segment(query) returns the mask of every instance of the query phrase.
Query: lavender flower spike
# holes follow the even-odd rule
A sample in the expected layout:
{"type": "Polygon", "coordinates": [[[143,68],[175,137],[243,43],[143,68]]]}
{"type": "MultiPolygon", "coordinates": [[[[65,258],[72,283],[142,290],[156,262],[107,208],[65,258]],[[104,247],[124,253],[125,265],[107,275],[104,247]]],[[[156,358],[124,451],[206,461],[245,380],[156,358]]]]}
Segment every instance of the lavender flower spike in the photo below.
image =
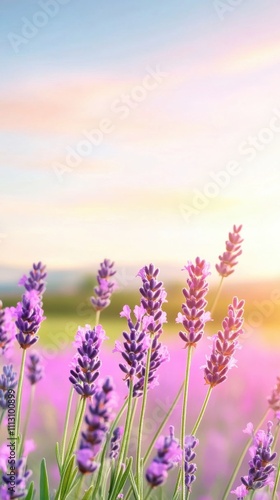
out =
{"type": "Polygon", "coordinates": [[[132,322],[131,317],[131,311],[128,306],[124,306],[123,310],[120,315],[126,318],[128,324],[129,332],[124,331],[123,333],[124,341],[122,345],[120,341],[115,341],[115,348],[112,352],[120,352],[124,362],[120,363],[119,366],[125,376],[124,380],[127,381],[128,387],[130,382],[142,378],[143,376],[143,368],[145,363],[146,355],[150,345],[150,338],[146,331],[146,328],[144,323],[145,311],[142,307],[135,307],[134,312],[136,319],[135,323],[132,322]]]}
{"type": "Polygon", "coordinates": [[[36,334],[38,331],[42,322],[45,318],[43,315],[43,310],[41,306],[41,302],[40,297],[34,290],[33,292],[28,292],[23,295],[22,302],[19,302],[16,307],[17,319],[15,323],[20,333],[16,334],[16,338],[21,348],[25,349],[29,348],[38,341],[38,337],[36,334]]]}
{"type": "Polygon", "coordinates": [[[114,409],[117,404],[117,398],[114,384],[113,383],[111,377],[108,377],[100,383],[93,397],[87,413],[85,417],[85,422],[87,426],[86,430],[82,434],[82,442],[80,448],[89,447],[93,450],[93,455],[96,456],[100,450],[103,441],[109,428],[110,424],[114,417],[114,409]]]}
{"type": "Polygon", "coordinates": [[[0,408],[4,409],[5,411],[8,407],[8,391],[15,388],[17,384],[17,380],[16,378],[17,374],[13,371],[13,367],[12,365],[8,365],[3,367],[3,372],[1,376],[0,377],[0,408]]]}
{"type": "Polygon", "coordinates": [[[34,352],[30,354],[29,359],[30,364],[28,365],[27,366],[27,377],[32,385],[37,384],[43,377],[43,367],[41,363],[41,359],[40,355],[36,352],[34,350],[34,352]]]}
{"type": "Polygon", "coordinates": [[[154,488],[164,483],[168,476],[168,472],[171,468],[182,460],[182,451],[179,445],[179,441],[174,436],[174,427],[170,425],[170,435],[167,437],[161,436],[158,441],[156,446],[157,450],[157,456],[153,460],[146,472],[146,479],[150,486],[154,488]]]}
{"type": "Polygon", "coordinates": [[[26,470],[26,458],[23,457],[16,461],[15,466],[14,477],[13,483],[15,484],[14,488],[11,488],[12,477],[9,473],[4,473],[2,477],[3,484],[0,488],[0,495],[1,499],[6,500],[11,500],[21,498],[25,498],[27,493],[27,487],[26,483],[32,474],[31,470],[26,470]]]}
{"type": "MultiPolygon", "coordinates": [[[[151,264],[142,268],[138,274],[142,280],[142,287],[140,287],[140,292],[142,296],[141,303],[141,308],[146,312],[143,320],[146,330],[150,335],[152,344],[151,349],[151,355],[148,378],[148,390],[158,384],[158,377],[157,372],[162,363],[169,360],[169,353],[167,347],[159,342],[160,335],[162,334],[163,323],[166,323],[166,313],[162,310],[162,306],[166,299],[167,295],[162,282],[157,279],[160,270],[156,268],[151,264]]],[[[134,394],[138,397],[142,395],[144,389],[144,385],[146,368],[146,359],[142,364],[142,368],[138,382],[134,385],[134,394]]]]}
{"type": "Polygon", "coordinates": [[[108,259],[104,259],[104,260],[100,265],[100,269],[98,270],[97,279],[98,285],[94,287],[94,295],[91,299],[93,306],[96,311],[100,311],[106,308],[110,305],[110,299],[112,294],[115,290],[117,286],[115,281],[111,279],[117,271],[113,270],[114,262],[112,262],[108,259]]]}
{"type": "Polygon", "coordinates": [[[24,286],[26,290],[22,297],[22,301],[18,303],[15,312],[17,316],[15,323],[19,331],[16,336],[18,342],[22,349],[26,349],[29,348],[38,341],[38,337],[36,334],[38,331],[42,322],[46,318],[43,316],[42,301],[42,295],[45,289],[45,279],[46,275],[45,268],[40,261],[38,264],[33,264],[33,268],[30,272],[28,277],[24,275],[19,282],[19,284],[24,286]]]}
{"type": "Polygon", "coordinates": [[[166,313],[162,311],[162,305],[166,300],[167,295],[162,282],[157,280],[157,277],[159,273],[159,269],[155,268],[153,264],[151,264],[142,268],[139,272],[137,276],[140,276],[142,280],[142,287],[140,287],[140,292],[142,296],[141,303],[142,307],[144,308],[149,319],[149,322],[147,319],[147,329],[150,334],[155,334],[160,335],[162,332],[162,326],[165,321],[166,323],[166,313]]]}
{"type": "Polygon", "coordinates": [[[238,498],[242,500],[246,496],[249,491],[260,489],[273,483],[272,476],[276,466],[270,463],[276,458],[276,452],[272,453],[271,448],[274,439],[271,431],[273,424],[270,420],[267,424],[267,432],[260,430],[254,435],[252,427],[252,424],[249,424],[244,432],[248,432],[253,434],[253,445],[250,449],[250,453],[252,458],[249,462],[249,467],[250,467],[248,475],[241,477],[242,485],[232,491],[238,498]]]}
{"type": "Polygon", "coordinates": [[[110,451],[109,455],[110,459],[117,459],[119,455],[121,439],[123,434],[123,427],[116,427],[113,432],[112,438],[110,444],[110,451]]]}
{"type": "Polygon", "coordinates": [[[220,263],[215,266],[218,272],[222,277],[226,277],[233,273],[234,271],[233,267],[237,265],[237,258],[242,254],[241,245],[243,241],[240,235],[240,232],[242,228],[242,225],[238,226],[234,225],[233,227],[233,231],[229,233],[229,238],[226,242],[226,250],[223,254],[219,256],[220,263]]]}
{"type": "MultiPolygon", "coordinates": [[[[77,350],[78,352],[73,361],[73,367],[70,371],[71,376],[69,378],[75,389],[82,397],[87,398],[91,397],[95,393],[96,389],[95,382],[99,375],[98,369],[100,368],[101,364],[99,357],[100,346],[105,337],[105,333],[101,325],[97,325],[92,331],[88,325],[83,334],[80,345],[77,350]]],[[[79,329],[78,334],[82,333],[79,329]]]]}
{"type": "Polygon", "coordinates": [[[206,279],[210,273],[209,268],[209,264],[197,257],[194,264],[190,262],[185,267],[189,274],[189,278],[187,279],[188,289],[182,289],[186,300],[185,304],[182,304],[182,308],[183,314],[179,313],[176,319],[176,323],[182,323],[186,331],[180,331],[179,335],[185,343],[185,348],[192,346],[196,347],[197,342],[202,338],[204,331],[205,323],[210,320],[210,313],[204,312],[207,305],[205,298],[209,288],[206,279]]]}
{"type": "Polygon", "coordinates": [[[5,354],[10,347],[15,338],[16,332],[16,328],[14,320],[14,308],[10,308],[8,307],[4,308],[2,303],[0,300],[0,353],[5,354]]]}
{"type": "Polygon", "coordinates": [[[237,297],[234,297],[233,302],[228,308],[228,314],[222,323],[223,331],[220,330],[217,335],[213,336],[212,339],[213,344],[211,357],[207,357],[206,364],[204,367],[204,378],[206,383],[213,387],[223,382],[227,377],[228,370],[235,366],[235,360],[233,356],[238,346],[238,338],[243,332],[242,326],[243,322],[244,306],[244,300],[239,301],[237,297]]]}
{"type": "Polygon", "coordinates": [[[42,295],[44,292],[46,288],[45,279],[47,275],[46,270],[45,272],[46,266],[40,262],[37,264],[33,263],[33,266],[30,272],[28,277],[25,275],[20,279],[19,284],[24,286],[26,290],[30,292],[30,291],[34,290],[39,294],[37,295],[42,295]]]}
{"type": "Polygon", "coordinates": [[[199,440],[193,436],[185,436],[184,462],[185,480],[185,484],[189,491],[191,491],[191,485],[196,479],[195,473],[197,469],[197,465],[192,463],[196,456],[196,453],[193,451],[195,447],[199,444],[199,440]]]}
{"type": "Polygon", "coordinates": [[[116,405],[116,395],[115,388],[110,377],[107,377],[104,381],[100,381],[88,409],[85,419],[87,426],[86,430],[82,434],[82,438],[79,449],[76,453],[78,467],[81,473],[85,474],[86,473],[94,472],[98,465],[95,461],[95,458],[99,452],[103,442],[109,429],[110,423],[114,416],[113,411],[116,405]]]}

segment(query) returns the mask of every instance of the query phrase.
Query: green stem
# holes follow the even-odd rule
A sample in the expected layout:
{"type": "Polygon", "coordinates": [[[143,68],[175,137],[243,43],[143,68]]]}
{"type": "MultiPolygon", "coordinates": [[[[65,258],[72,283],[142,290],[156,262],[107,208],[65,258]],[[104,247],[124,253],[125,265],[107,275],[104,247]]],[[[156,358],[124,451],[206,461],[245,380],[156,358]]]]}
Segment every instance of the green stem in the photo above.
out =
{"type": "Polygon", "coordinates": [[[184,383],[183,382],[171,406],[163,420],[156,433],[150,444],[148,449],[144,457],[144,465],[145,465],[150,455],[156,441],[160,433],[166,424],[169,418],[177,404],[182,392],[184,387],[184,383]]]}
{"type": "Polygon", "coordinates": [[[66,455],[65,463],[67,466],[67,463],[73,452],[75,448],[82,424],[85,411],[86,407],[87,399],[82,397],[80,401],[79,407],[77,413],[74,424],[74,428],[72,434],[72,436],[69,443],[66,455]]]}
{"type": "Polygon", "coordinates": [[[140,500],[144,499],[143,498],[142,485],[142,478],[140,464],[141,457],[142,439],[144,420],[147,402],[148,383],[150,366],[152,351],[153,336],[152,334],[150,340],[151,344],[148,351],[147,356],[145,371],[145,375],[143,391],[142,402],[139,420],[139,424],[137,441],[136,456],[136,480],[137,488],[140,494],[140,500]]]}
{"type": "Polygon", "coordinates": [[[132,411],[133,393],[133,382],[131,379],[129,382],[129,388],[128,405],[126,418],[124,431],[123,438],[121,444],[120,451],[117,464],[115,478],[115,486],[112,491],[110,495],[109,500],[115,500],[115,495],[114,495],[117,485],[119,481],[119,476],[124,458],[125,450],[127,445],[127,441],[129,437],[130,425],[132,411]]]}
{"type": "MultiPolygon", "coordinates": [[[[221,500],[227,500],[231,489],[236,477],[239,470],[246,454],[252,442],[252,441],[251,437],[246,443],[244,448],[240,456],[232,474],[229,481],[223,496],[221,500]]],[[[266,418],[270,410],[268,409],[263,416],[258,425],[255,431],[259,430],[266,418]]]]}
{"type": "Polygon", "coordinates": [[[221,278],[218,289],[217,290],[216,296],[214,300],[213,304],[210,311],[211,315],[211,318],[213,314],[217,304],[218,300],[220,296],[221,291],[224,277],[221,277],[221,278]]]}
{"type": "Polygon", "coordinates": [[[277,498],[277,488],[279,483],[280,475],[280,459],[279,461],[275,478],[274,486],[272,494],[272,500],[276,500],[277,498]]]}
{"type": "Polygon", "coordinates": [[[81,475],[78,482],[76,491],[75,495],[77,499],[79,498],[81,491],[84,478],[84,474],[81,474],[81,475]]]}
{"type": "Polygon", "coordinates": [[[16,408],[15,429],[15,437],[17,445],[16,444],[17,449],[19,445],[19,430],[20,420],[21,408],[22,392],[24,373],[25,362],[26,356],[26,349],[23,349],[21,364],[20,373],[18,383],[16,398],[16,408]]]}
{"type": "Polygon", "coordinates": [[[1,425],[5,412],[5,410],[3,410],[1,415],[0,418],[0,425],[1,425]]]}
{"type": "Polygon", "coordinates": [[[252,490],[250,494],[250,500],[252,500],[255,492],[255,490],[252,490]]]}
{"type": "Polygon", "coordinates": [[[144,500],[148,500],[148,499],[150,496],[153,490],[153,487],[150,487],[149,490],[148,490],[144,500]]]}
{"type": "Polygon", "coordinates": [[[110,428],[110,430],[107,436],[106,441],[103,448],[100,461],[100,466],[98,471],[98,475],[92,498],[96,498],[97,493],[100,486],[101,481],[102,477],[102,473],[104,468],[106,452],[107,448],[112,436],[113,432],[117,425],[127,405],[128,401],[128,399],[126,399],[114,420],[110,428]]]}
{"type": "Polygon", "coordinates": [[[132,408],[131,415],[129,422],[127,437],[126,444],[124,452],[124,457],[126,457],[128,453],[128,450],[130,441],[132,426],[137,408],[138,398],[135,398],[133,402],[132,408]]]}
{"type": "Polygon", "coordinates": [[[68,447],[64,464],[61,463],[61,467],[60,468],[61,472],[60,483],[57,491],[55,496],[55,500],[61,500],[61,490],[64,478],[67,468],[69,462],[75,448],[78,437],[83,420],[84,415],[86,406],[87,398],[80,398],[79,405],[75,417],[74,426],[68,447]]]}
{"type": "MultiPolygon", "coordinates": [[[[181,448],[184,453],[184,446],[186,430],[187,403],[188,398],[189,382],[190,370],[192,354],[192,346],[188,346],[188,351],[185,376],[184,382],[183,399],[181,427],[180,442],[181,448]]],[[[182,465],[179,472],[178,476],[180,476],[181,480],[181,500],[185,500],[186,493],[185,488],[186,488],[185,484],[185,480],[183,470],[184,465],[184,461],[182,458],[182,465]]]]}
{"type": "Polygon", "coordinates": [[[33,405],[35,393],[35,385],[37,384],[32,384],[31,387],[30,396],[27,411],[25,419],[24,426],[19,449],[19,457],[21,457],[23,451],[24,443],[26,436],[28,425],[30,417],[31,411],[33,405]]]}
{"type": "Polygon", "coordinates": [[[197,432],[199,426],[201,422],[205,412],[207,405],[209,401],[212,390],[212,386],[209,386],[206,396],[204,401],[200,412],[196,422],[191,432],[191,434],[195,436],[197,432]]]}
{"type": "Polygon", "coordinates": [[[73,387],[70,391],[68,401],[66,414],[64,426],[64,430],[62,443],[61,456],[61,468],[63,465],[65,451],[65,448],[68,430],[70,414],[71,411],[72,401],[74,393],[74,389],[73,387]]]}
{"type": "Polygon", "coordinates": [[[279,437],[280,425],[279,419],[276,425],[276,430],[274,436],[274,441],[272,447],[272,451],[274,452],[277,446],[277,442],[279,437]]]}
{"type": "MultiPolygon", "coordinates": [[[[162,430],[165,426],[170,416],[174,410],[177,404],[183,390],[184,386],[184,382],[183,382],[173,402],[165,416],[162,422],[152,440],[144,457],[143,465],[144,464],[145,465],[153,449],[155,443],[162,430]]],[[[124,500],[128,500],[130,495],[132,491],[132,487],[131,487],[128,492],[124,500]]]]}
{"type": "Polygon", "coordinates": [[[101,311],[99,310],[97,310],[96,313],[95,325],[96,327],[99,323],[100,315],[101,311]]]}

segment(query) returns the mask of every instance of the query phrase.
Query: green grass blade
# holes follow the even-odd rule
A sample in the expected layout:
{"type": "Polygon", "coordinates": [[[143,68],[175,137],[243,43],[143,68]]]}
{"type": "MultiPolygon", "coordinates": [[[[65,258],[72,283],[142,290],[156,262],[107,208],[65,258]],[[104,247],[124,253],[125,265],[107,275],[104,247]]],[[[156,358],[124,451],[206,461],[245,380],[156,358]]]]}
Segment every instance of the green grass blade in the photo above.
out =
{"type": "Polygon", "coordinates": [[[82,498],[82,500],[90,500],[94,489],[94,487],[92,484],[88,490],[87,490],[82,498]]]}
{"type": "Polygon", "coordinates": [[[34,482],[32,481],[29,486],[29,487],[25,500],[33,500],[34,492],[34,482]]]}
{"type": "Polygon", "coordinates": [[[43,458],[41,463],[40,472],[40,500],[50,500],[49,487],[48,477],[45,458],[43,458]]]}

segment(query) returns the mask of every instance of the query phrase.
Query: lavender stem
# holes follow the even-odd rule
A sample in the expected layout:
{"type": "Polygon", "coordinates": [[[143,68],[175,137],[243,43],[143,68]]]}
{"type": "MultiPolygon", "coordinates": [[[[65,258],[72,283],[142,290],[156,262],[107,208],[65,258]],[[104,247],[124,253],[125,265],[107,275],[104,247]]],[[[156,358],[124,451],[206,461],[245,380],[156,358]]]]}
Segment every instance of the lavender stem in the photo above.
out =
{"type": "Polygon", "coordinates": [[[212,392],[213,387],[211,386],[209,386],[208,390],[200,412],[196,422],[191,432],[192,435],[196,435],[198,428],[201,422],[203,417],[212,392]]]}
{"type": "MultiPolygon", "coordinates": [[[[184,382],[183,403],[182,412],[181,427],[180,444],[183,451],[184,448],[184,444],[186,429],[187,404],[188,397],[189,383],[190,370],[192,354],[192,346],[188,346],[188,351],[186,367],[185,378],[184,382]]],[[[182,466],[179,471],[179,475],[181,478],[181,496],[182,500],[185,500],[185,481],[183,469],[184,465],[182,460],[182,466]]]]}
{"type": "Polygon", "coordinates": [[[217,304],[220,297],[221,292],[224,278],[222,275],[216,294],[213,304],[210,311],[211,317],[213,317],[213,314],[217,304]]]}
{"type": "Polygon", "coordinates": [[[69,421],[72,403],[72,401],[74,393],[74,388],[71,388],[71,391],[70,391],[68,400],[67,409],[65,420],[63,438],[62,442],[61,459],[61,466],[63,465],[65,450],[66,441],[67,437],[69,421]]]}
{"type": "Polygon", "coordinates": [[[21,364],[20,373],[19,377],[18,384],[16,399],[16,411],[15,432],[15,437],[17,445],[17,449],[19,445],[19,432],[20,418],[21,408],[22,390],[24,373],[26,354],[26,349],[23,349],[21,364]]]}

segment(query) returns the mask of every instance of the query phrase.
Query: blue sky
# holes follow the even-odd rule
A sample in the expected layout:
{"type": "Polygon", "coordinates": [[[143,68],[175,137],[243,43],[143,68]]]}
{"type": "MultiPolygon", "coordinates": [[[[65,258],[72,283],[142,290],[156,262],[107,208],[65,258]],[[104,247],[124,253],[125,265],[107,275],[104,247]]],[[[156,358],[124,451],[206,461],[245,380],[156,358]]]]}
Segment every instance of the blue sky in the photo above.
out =
{"type": "Polygon", "coordinates": [[[39,18],[44,2],[24,1],[1,1],[1,58],[5,69],[0,85],[0,135],[2,147],[0,198],[0,209],[4,215],[0,222],[0,266],[25,268],[34,260],[43,260],[53,269],[90,268],[106,256],[124,265],[141,265],[153,259],[156,264],[179,268],[199,254],[214,262],[223,250],[223,243],[234,223],[243,223],[246,242],[239,278],[252,279],[273,277],[280,272],[274,268],[280,251],[274,237],[278,232],[279,206],[279,170],[280,80],[279,3],[243,0],[234,8],[227,2],[145,1],[95,2],[70,0],[67,5],[56,5],[57,15],[41,17],[46,26],[35,28],[36,34],[18,45],[15,53],[11,44],[11,34],[23,37],[25,24],[39,18]],[[233,161],[235,165],[235,175],[227,173],[228,181],[222,188],[212,179],[229,169],[233,161]],[[99,144],[84,144],[90,132],[99,136],[99,144]],[[216,194],[208,196],[209,184],[214,182],[216,194]],[[202,208],[197,210],[197,196],[205,200],[202,208]],[[228,5],[223,13],[216,5],[228,5]],[[88,150],[87,154],[81,153],[83,143],[88,150]],[[69,164],[69,154],[76,165],[69,164]]]}

